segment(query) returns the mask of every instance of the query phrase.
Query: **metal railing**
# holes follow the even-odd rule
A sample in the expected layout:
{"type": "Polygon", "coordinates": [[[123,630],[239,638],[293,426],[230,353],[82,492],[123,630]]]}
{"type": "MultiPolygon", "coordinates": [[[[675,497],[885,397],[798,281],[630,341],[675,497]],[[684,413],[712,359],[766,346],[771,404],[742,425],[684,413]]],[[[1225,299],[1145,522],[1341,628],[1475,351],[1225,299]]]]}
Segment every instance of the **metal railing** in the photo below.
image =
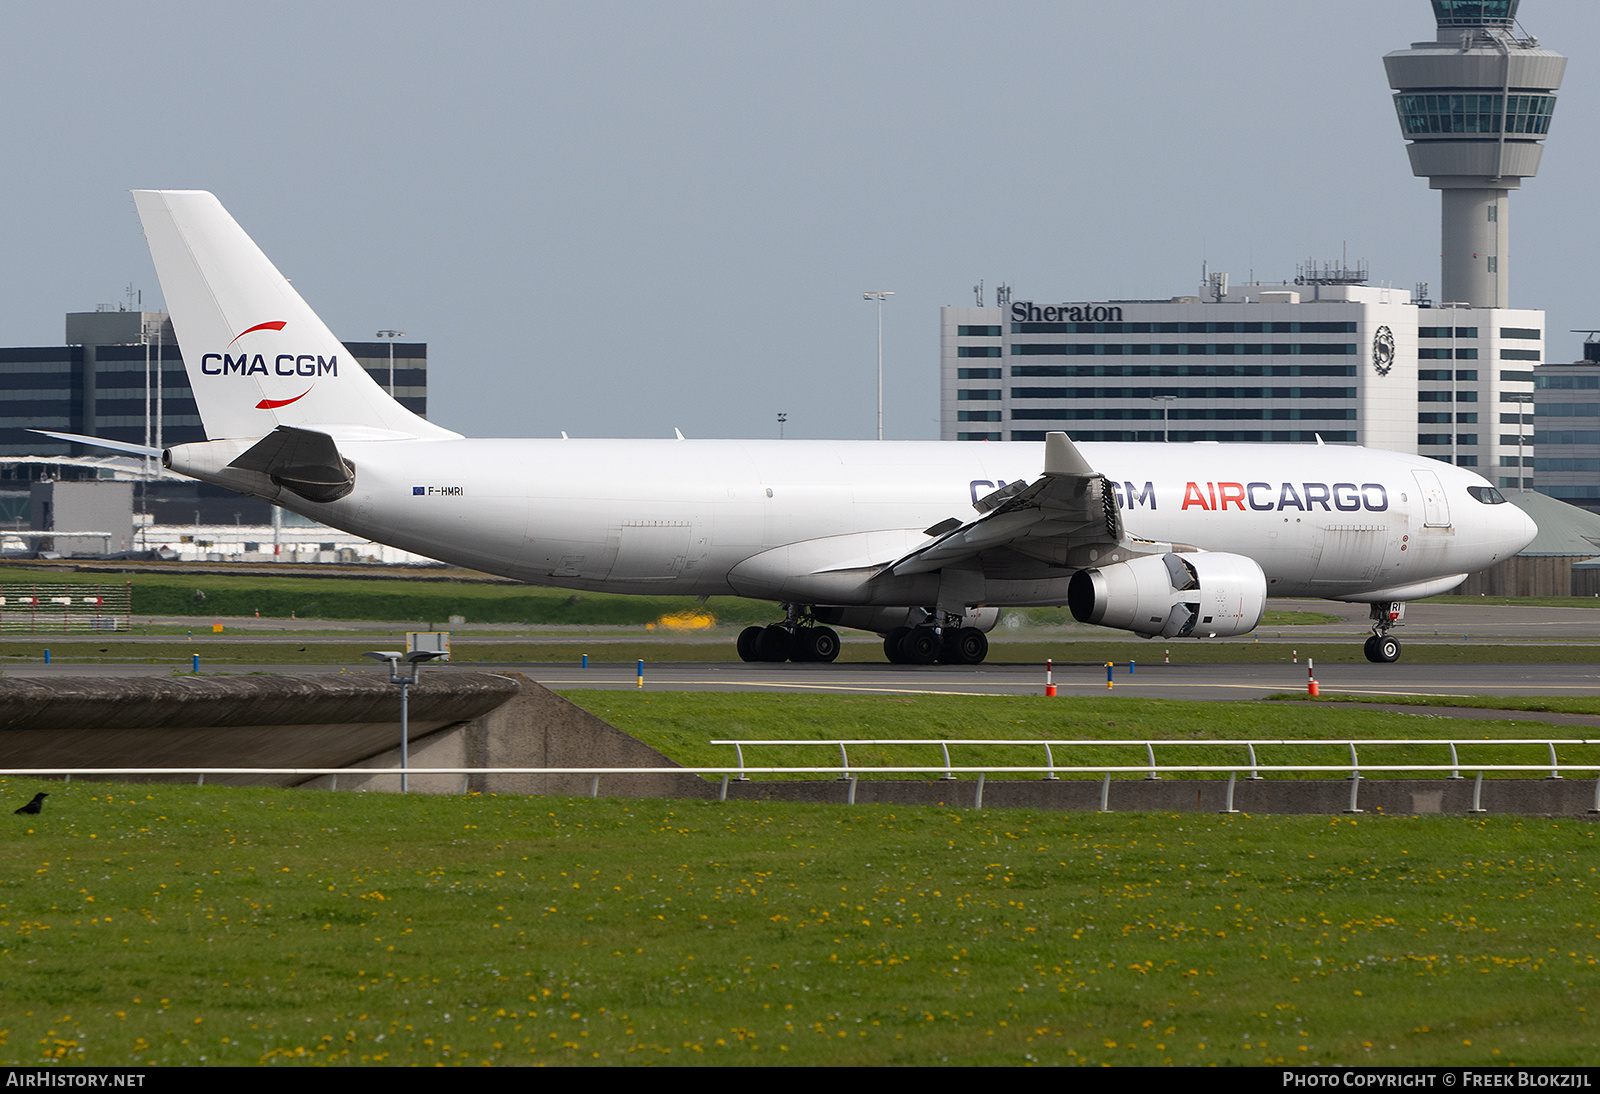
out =
{"type": "MultiPolygon", "coordinates": [[[[1055,748],[1116,747],[1143,747],[1147,753],[1147,763],[1138,767],[1096,767],[1091,770],[1144,771],[1146,780],[1159,780],[1161,769],[1171,773],[1200,770],[1236,771],[1234,766],[1196,768],[1179,766],[1158,767],[1154,747],[1170,748],[1195,747],[1222,748],[1236,747],[1246,749],[1250,780],[1261,779],[1261,770],[1347,770],[1351,779],[1359,778],[1361,765],[1357,746],[1448,746],[1450,753],[1450,779],[1461,779],[1458,745],[1545,745],[1549,751],[1549,763],[1526,768],[1491,765],[1467,765],[1488,770],[1549,770],[1548,779],[1562,779],[1556,745],[1600,745],[1600,739],[1541,738],[1443,738],[1168,740],[1132,739],[848,739],[788,740],[724,739],[708,743],[734,747],[742,781],[745,769],[743,747],[838,747],[842,779],[851,770],[847,746],[940,746],[944,759],[944,778],[952,780],[957,769],[951,765],[949,746],[1043,747],[1045,760],[1042,779],[1055,780],[1058,772],[1076,773],[1091,769],[1056,766],[1054,752],[1055,748]],[[1256,754],[1257,747],[1319,747],[1348,747],[1351,763],[1334,767],[1288,768],[1261,765],[1256,754]]],[[[1411,770],[1411,767],[1393,768],[1368,766],[1368,770],[1411,770]]],[[[1588,770],[1585,766],[1568,764],[1568,770],[1588,770]]],[[[1437,769],[1426,765],[1415,770],[1437,769]]]]}
{"type": "MultiPolygon", "coordinates": [[[[1064,774],[1101,775],[1100,811],[1107,812],[1113,774],[1149,774],[1150,765],[980,765],[976,766],[876,765],[745,766],[742,757],[736,766],[688,767],[421,767],[397,768],[311,767],[100,767],[0,768],[0,777],[63,778],[82,777],[121,778],[194,776],[200,786],[207,776],[235,777],[284,776],[303,779],[330,776],[329,790],[336,790],[340,774],[366,780],[400,776],[460,775],[462,794],[468,793],[471,776],[504,775],[545,776],[590,775],[589,797],[598,797],[602,775],[673,775],[722,776],[718,800],[725,801],[731,781],[747,781],[748,774],[829,775],[849,782],[847,804],[855,805],[857,782],[862,775],[926,775],[942,773],[941,779],[954,779],[958,774],[977,776],[972,807],[981,810],[987,775],[1041,775],[1047,781],[1064,774]]],[[[1591,813],[1600,813],[1600,763],[1470,765],[1477,769],[1471,813],[1483,813],[1481,794],[1484,773],[1550,771],[1546,779],[1563,779],[1560,771],[1589,773],[1597,779],[1591,813]]],[[[1290,774],[1347,773],[1351,794],[1346,812],[1360,813],[1357,803],[1363,768],[1349,764],[1259,764],[1252,754],[1251,778],[1260,778],[1259,772],[1290,774]]],[[[1225,813],[1235,813],[1234,792],[1241,765],[1173,764],[1160,769],[1171,774],[1228,775],[1225,813]]],[[[1410,773],[1451,772],[1451,778],[1460,779],[1459,763],[1445,764],[1369,764],[1363,769],[1369,772],[1410,773]]],[[[1587,740],[1504,739],[1451,742],[1433,741],[1367,741],[1363,744],[1505,743],[1509,744],[1600,743],[1587,740]]],[[[1352,744],[1347,741],[1257,742],[1253,744],[1352,744]]],[[[745,742],[773,745],[835,744],[840,742],[745,742]]],[[[902,744],[964,743],[916,740],[902,744]]],[[[1158,742],[1164,744],[1214,744],[1218,742],[1158,742]]],[[[860,741],[843,743],[894,743],[887,741],[860,741]]],[[[1052,744],[1115,742],[1057,742],[1052,744]]],[[[1120,742],[1147,745],[1152,742],[1120,742]]]]}

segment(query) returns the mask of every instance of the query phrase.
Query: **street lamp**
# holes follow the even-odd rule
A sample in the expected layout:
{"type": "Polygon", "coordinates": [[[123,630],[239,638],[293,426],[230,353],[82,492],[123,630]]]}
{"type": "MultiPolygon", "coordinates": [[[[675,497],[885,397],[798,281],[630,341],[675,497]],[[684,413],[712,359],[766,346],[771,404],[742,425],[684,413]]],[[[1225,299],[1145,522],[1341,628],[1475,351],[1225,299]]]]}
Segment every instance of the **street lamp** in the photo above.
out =
{"type": "Polygon", "coordinates": [[[396,330],[386,329],[377,332],[375,337],[388,339],[388,392],[392,398],[395,392],[394,373],[394,340],[405,336],[405,332],[396,330]]]}
{"type": "Polygon", "coordinates": [[[1168,437],[1167,425],[1168,421],[1168,405],[1178,397],[1171,394],[1158,394],[1148,396],[1152,401],[1156,401],[1161,405],[1163,426],[1163,443],[1167,443],[1168,437]]]}
{"type": "Polygon", "coordinates": [[[891,291],[868,291],[863,293],[863,299],[877,301],[878,336],[877,399],[877,440],[883,441],[883,360],[882,337],[882,306],[886,297],[896,295],[891,291]]]}
{"type": "Polygon", "coordinates": [[[784,425],[788,419],[787,413],[783,412],[777,412],[777,420],[780,430],[780,440],[783,439],[784,433],[784,425]]]}
{"type": "Polygon", "coordinates": [[[419,678],[421,663],[447,655],[443,650],[415,650],[407,653],[396,651],[374,651],[363,653],[365,658],[388,663],[391,683],[399,685],[401,700],[400,709],[401,793],[407,793],[408,786],[408,688],[419,678]],[[410,676],[400,676],[399,665],[402,660],[412,665],[410,676]]]}
{"type": "Polygon", "coordinates": [[[1509,401],[1518,404],[1518,445],[1516,486],[1519,491],[1526,492],[1528,488],[1528,480],[1524,475],[1525,408],[1534,401],[1533,393],[1506,393],[1501,396],[1502,401],[1509,401]]]}

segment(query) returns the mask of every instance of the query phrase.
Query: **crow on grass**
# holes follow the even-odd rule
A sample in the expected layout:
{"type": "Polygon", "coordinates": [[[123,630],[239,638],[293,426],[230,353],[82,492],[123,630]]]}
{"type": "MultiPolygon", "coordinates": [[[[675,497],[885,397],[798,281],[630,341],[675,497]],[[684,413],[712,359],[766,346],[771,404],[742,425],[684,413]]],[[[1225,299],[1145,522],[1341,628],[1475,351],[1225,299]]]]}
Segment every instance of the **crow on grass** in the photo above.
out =
{"type": "Polygon", "coordinates": [[[41,813],[44,799],[49,795],[43,791],[36,794],[30,802],[13,811],[18,815],[35,815],[41,813]]]}

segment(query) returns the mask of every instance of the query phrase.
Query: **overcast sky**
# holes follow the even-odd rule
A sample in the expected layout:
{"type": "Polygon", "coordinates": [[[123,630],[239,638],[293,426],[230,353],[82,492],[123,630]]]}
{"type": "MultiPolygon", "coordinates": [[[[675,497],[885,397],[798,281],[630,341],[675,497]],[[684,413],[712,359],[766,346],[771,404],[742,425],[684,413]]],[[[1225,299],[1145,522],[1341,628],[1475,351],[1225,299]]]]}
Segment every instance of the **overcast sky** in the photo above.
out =
{"type": "MultiPolygon", "coordinates": [[[[1434,33],[1427,0],[1289,0],[942,3],[823,2],[172,4],[139,5],[12,3],[0,8],[0,102],[6,214],[0,221],[6,298],[0,346],[61,344],[63,313],[123,302],[131,282],[151,308],[161,297],[128,190],[149,187],[211,189],[341,338],[360,340],[392,327],[430,344],[430,418],[471,435],[773,436],[782,410],[790,437],[869,437],[875,429],[875,312],[861,292],[883,288],[887,437],[937,437],[939,306],[970,303],[976,281],[1011,283],[1018,298],[1063,301],[1194,293],[1204,260],[1237,280],[1290,278],[1306,258],[1366,258],[1376,283],[1438,285],[1439,196],[1410,173],[1380,57],[1434,33]]],[[[1540,174],[1511,198],[1512,305],[1547,309],[1551,359],[1578,357],[1582,327],[1597,327],[1596,118],[1600,7],[1591,0],[1524,0],[1523,28],[1571,58],[1540,174]]]]}

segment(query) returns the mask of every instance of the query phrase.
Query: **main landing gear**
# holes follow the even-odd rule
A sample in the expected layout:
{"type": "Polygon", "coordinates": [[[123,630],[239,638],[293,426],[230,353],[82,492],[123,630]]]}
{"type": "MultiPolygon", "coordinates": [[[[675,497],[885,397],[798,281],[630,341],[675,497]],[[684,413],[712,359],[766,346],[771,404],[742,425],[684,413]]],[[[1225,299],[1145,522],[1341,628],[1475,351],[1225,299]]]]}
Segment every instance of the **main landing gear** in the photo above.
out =
{"type": "Polygon", "coordinates": [[[752,626],[741,632],[737,640],[737,650],[742,660],[748,662],[781,662],[785,661],[829,663],[835,660],[840,650],[840,641],[837,632],[828,627],[819,625],[797,605],[785,605],[786,621],[764,627],[752,626]]]}
{"type": "Polygon", "coordinates": [[[1390,630],[1403,624],[1405,604],[1401,602],[1373,603],[1370,607],[1370,616],[1374,633],[1364,642],[1364,652],[1368,662],[1381,663],[1392,663],[1398,661],[1401,653],[1401,645],[1397,639],[1389,634],[1390,630]]]}
{"type": "MultiPolygon", "coordinates": [[[[945,614],[939,626],[940,614],[929,608],[921,613],[927,618],[921,626],[897,626],[884,635],[884,653],[892,664],[931,664],[936,663],[974,665],[984,662],[988,651],[988,638],[982,629],[961,625],[967,617],[945,614]]],[[[839,635],[832,628],[820,625],[809,607],[785,603],[785,621],[767,626],[749,626],[737,636],[737,651],[744,662],[833,662],[840,651],[839,635]]],[[[852,625],[870,627],[891,621],[856,617],[852,625]]],[[[916,617],[916,613],[901,614],[899,610],[892,614],[901,618],[916,617]]]]}
{"type": "Polygon", "coordinates": [[[885,657],[893,664],[930,664],[935,663],[976,665],[985,661],[989,642],[982,631],[972,627],[950,627],[937,628],[925,625],[912,628],[902,626],[891,631],[884,638],[885,657]]]}

